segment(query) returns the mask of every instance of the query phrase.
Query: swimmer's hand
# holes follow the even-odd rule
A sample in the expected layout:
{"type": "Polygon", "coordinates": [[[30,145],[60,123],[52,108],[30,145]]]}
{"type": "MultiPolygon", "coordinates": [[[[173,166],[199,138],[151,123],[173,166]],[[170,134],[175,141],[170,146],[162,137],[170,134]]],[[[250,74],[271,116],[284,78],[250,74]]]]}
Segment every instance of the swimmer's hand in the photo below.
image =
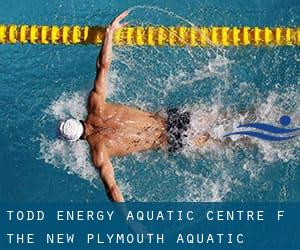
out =
{"type": "Polygon", "coordinates": [[[128,17],[129,11],[127,10],[125,11],[115,18],[107,28],[107,32],[114,32],[118,29],[125,27],[127,24],[128,26],[128,22],[122,23],[120,23],[127,15],[128,17]]]}

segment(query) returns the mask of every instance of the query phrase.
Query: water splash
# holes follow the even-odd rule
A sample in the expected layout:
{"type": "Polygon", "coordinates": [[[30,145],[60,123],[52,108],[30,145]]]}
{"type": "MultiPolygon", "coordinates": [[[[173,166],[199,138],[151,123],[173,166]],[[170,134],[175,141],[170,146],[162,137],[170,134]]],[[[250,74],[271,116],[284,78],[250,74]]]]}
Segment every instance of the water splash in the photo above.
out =
{"type": "MultiPolygon", "coordinates": [[[[193,107],[185,107],[184,109],[192,111],[192,125],[183,153],[186,157],[182,162],[170,158],[166,153],[140,153],[121,159],[114,159],[113,161],[118,181],[127,200],[152,201],[162,200],[195,201],[222,201],[232,192],[234,185],[242,186],[237,176],[233,173],[236,169],[237,150],[242,149],[247,157],[238,163],[242,166],[239,170],[240,176],[248,172],[252,180],[258,180],[264,166],[267,162],[286,161],[299,161],[300,157],[297,151],[300,146],[300,139],[290,144],[273,144],[253,139],[249,142],[259,148],[259,153],[255,153],[249,145],[242,142],[237,137],[236,144],[224,144],[223,134],[235,125],[248,120],[254,114],[240,114],[234,110],[227,114],[223,112],[224,107],[219,102],[211,105],[199,103],[193,107]],[[149,186],[153,178],[169,180],[162,186],[172,189],[172,178],[178,187],[176,197],[166,197],[159,191],[159,195],[153,190],[149,194],[148,185],[139,179],[147,173],[149,186]],[[208,131],[215,141],[210,141],[203,147],[199,149],[193,145],[192,140],[196,134],[203,133],[208,131]],[[208,175],[198,170],[199,160],[202,161],[202,166],[213,166],[208,175]],[[263,156],[259,163],[250,159],[260,154],[263,156]],[[164,168],[158,167],[164,161],[164,168]],[[183,167],[188,166],[190,170],[183,167]]],[[[45,162],[64,169],[70,173],[76,174],[82,178],[93,183],[98,178],[89,158],[89,149],[85,142],[70,144],[57,139],[52,140],[42,135],[40,141],[41,157],[45,162]]],[[[65,94],[60,98],[52,103],[46,111],[48,113],[55,111],[51,116],[62,118],[70,114],[77,114],[86,107],[78,92],[71,95],[65,94]]],[[[259,103],[256,110],[255,118],[275,119],[281,107],[274,105],[279,95],[270,94],[265,103],[259,103]],[[272,118],[261,115],[267,106],[271,108],[272,118]]],[[[295,95],[295,101],[300,101],[300,95],[295,95]]],[[[294,111],[293,117],[300,112],[299,108],[294,111]]]]}
{"type": "Polygon", "coordinates": [[[62,168],[67,171],[68,174],[75,174],[83,179],[88,181],[95,186],[94,180],[98,177],[98,175],[91,163],[89,155],[89,150],[88,145],[84,142],[80,142],[69,144],[61,140],[49,140],[45,135],[41,135],[40,142],[40,151],[41,157],[45,162],[54,166],[62,168]]]}
{"type": "MultiPolygon", "coordinates": [[[[251,48],[248,52],[240,50],[174,48],[123,47],[114,49],[114,57],[109,82],[109,101],[118,102],[137,107],[150,111],[163,111],[168,107],[181,107],[192,112],[191,129],[182,155],[171,156],[161,152],[138,153],[127,157],[113,159],[117,181],[127,200],[136,201],[215,201],[238,200],[265,200],[267,196],[260,195],[270,189],[272,180],[264,177],[266,167],[287,162],[293,167],[300,161],[299,149],[300,145],[299,137],[292,143],[274,144],[254,139],[247,142],[240,141],[241,136],[234,136],[230,143],[225,142],[223,136],[241,123],[264,121],[272,123],[277,122],[279,117],[285,113],[289,114],[298,127],[300,122],[300,94],[297,88],[299,82],[276,83],[273,72],[284,63],[284,57],[290,58],[289,52],[279,51],[280,55],[273,64],[271,56],[262,56],[251,48]],[[195,147],[191,139],[197,135],[208,131],[212,139],[202,148],[195,147]],[[261,74],[268,79],[263,83],[268,87],[261,86],[248,75],[257,76],[261,74]],[[256,59],[260,64],[256,65],[256,59]]],[[[97,175],[89,159],[89,150],[85,142],[80,142],[71,146],[53,137],[49,134],[40,136],[40,158],[52,165],[65,170],[93,183],[97,180],[97,175]]],[[[45,111],[44,127],[52,127],[58,120],[71,116],[83,119],[86,114],[86,100],[88,89],[84,94],[77,92],[64,93],[61,97],[53,101],[45,111]]],[[[185,21],[172,13],[168,13],[175,19],[185,21]]],[[[157,12],[167,14],[164,9],[157,12]]],[[[287,198],[286,191],[282,193],[287,198]]],[[[141,7],[134,7],[133,11],[141,7]]]]}

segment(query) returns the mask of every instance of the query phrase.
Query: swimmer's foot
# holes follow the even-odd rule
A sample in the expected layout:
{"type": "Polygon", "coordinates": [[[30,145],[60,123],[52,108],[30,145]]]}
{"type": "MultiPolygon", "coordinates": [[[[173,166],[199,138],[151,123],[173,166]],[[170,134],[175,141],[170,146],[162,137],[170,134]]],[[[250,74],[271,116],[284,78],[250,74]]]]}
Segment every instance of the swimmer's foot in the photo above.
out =
{"type": "Polygon", "coordinates": [[[196,137],[193,141],[194,145],[197,147],[201,147],[212,137],[207,133],[200,135],[196,137]]]}

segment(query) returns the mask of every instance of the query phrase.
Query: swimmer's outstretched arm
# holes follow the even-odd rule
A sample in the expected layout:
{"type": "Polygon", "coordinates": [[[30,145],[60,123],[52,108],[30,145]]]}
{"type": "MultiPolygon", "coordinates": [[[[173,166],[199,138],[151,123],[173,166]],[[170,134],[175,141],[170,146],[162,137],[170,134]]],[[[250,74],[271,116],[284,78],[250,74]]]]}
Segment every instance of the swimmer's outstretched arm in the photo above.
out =
{"type": "Polygon", "coordinates": [[[106,30],[104,42],[96,61],[96,76],[94,84],[94,91],[103,98],[103,101],[105,101],[107,93],[107,75],[111,64],[112,58],[112,48],[113,38],[114,32],[118,29],[122,28],[128,24],[126,23],[119,23],[130,13],[127,11],[125,11],[115,18],[107,28],[106,30]]]}
{"type": "Polygon", "coordinates": [[[100,177],[105,187],[106,191],[107,194],[110,200],[116,202],[124,202],[124,199],[122,194],[116,182],[114,175],[114,170],[112,165],[108,154],[106,148],[104,144],[103,144],[96,146],[92,153],[92,159],[95,166],[99,171],[100,177]]]}

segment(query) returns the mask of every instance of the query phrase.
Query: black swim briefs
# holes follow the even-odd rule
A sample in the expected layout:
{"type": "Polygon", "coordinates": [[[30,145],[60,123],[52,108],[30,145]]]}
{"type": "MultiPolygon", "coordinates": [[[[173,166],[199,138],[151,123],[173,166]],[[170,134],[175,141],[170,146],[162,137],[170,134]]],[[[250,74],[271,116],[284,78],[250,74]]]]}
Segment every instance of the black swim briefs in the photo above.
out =
{"type": "Polygon", "coordinates": [[[190,123],[191,117],[190,112],[180,112],[178,108],[175,108],[167,110],[167,115],[168,115],[166,127],[167,128],[168,136],[169,152],[174,152],[178,151],[183,148],[183,138],[187,136],[185,132],[190,128],[190,123]]]}

